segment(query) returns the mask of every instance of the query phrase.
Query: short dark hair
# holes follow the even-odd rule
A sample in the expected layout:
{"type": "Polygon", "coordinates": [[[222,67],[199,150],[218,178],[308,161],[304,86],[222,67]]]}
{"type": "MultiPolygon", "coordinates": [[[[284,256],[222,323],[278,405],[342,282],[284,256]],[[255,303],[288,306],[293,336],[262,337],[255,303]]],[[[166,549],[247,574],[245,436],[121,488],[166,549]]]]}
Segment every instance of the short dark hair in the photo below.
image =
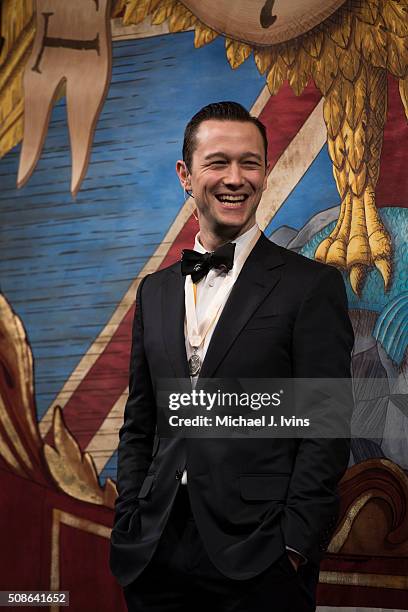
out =
{"type": "Polygon", "coordinates": [[[219,120],[245,122],[249,122],[255,125],[261,134],[263,140],[265,151],[265,163],[267,163],[268,143],[266,129],[264,125],[258,118],[251,115],[246,108],[237,102],[229,101],[220,101],[222,102],[212,103],[200,109],[192,118],[188,123],[185,129],[182,153],[184,162],[189,170],[191,171],[193,154],[196,147],[196,135],[199,127],[202,122],[213,119],[219,120]]]}

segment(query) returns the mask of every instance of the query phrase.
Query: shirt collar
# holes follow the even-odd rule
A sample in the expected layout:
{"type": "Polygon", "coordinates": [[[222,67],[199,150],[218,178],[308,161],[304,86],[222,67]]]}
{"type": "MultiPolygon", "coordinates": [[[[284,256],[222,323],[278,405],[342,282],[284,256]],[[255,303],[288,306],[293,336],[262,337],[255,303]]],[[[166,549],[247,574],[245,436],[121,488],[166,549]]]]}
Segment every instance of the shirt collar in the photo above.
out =
{"type": "MultiPolygon", "coordinates": [[[[254,236],[259,229],[259,228],[256,222],[251,228],[241,235],[235,239],[231,240],[231,242],[236,244],[234,259],[238,256],[242,250],[250,241],[254,236]]],[[[199,241],[199,231],[195,237],[194,250],[202,254],[206,252],[205,248],[201,244],[199,241]]]]}

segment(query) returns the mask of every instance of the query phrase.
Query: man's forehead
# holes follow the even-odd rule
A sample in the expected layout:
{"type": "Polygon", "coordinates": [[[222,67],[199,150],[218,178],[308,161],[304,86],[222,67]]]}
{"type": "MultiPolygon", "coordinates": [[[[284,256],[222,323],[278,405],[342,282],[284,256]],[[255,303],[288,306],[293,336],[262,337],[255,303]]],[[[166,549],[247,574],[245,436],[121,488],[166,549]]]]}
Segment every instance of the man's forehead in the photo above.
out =
{"type": "Polygon", "coordinates": [[[259,130],[254,123],[247,121],[223,120],[209,119],[200,124],[196,133],[196,148],[203,147],[209,144],[223,143],[227,144],[228,142],[236,144],[241,144],[244,148],[249,138],[254,144],[258,144],[262,149],[263,145],[263,141],[259,130]],[[244,135],[246,143],[242,141],[244,135]]]}

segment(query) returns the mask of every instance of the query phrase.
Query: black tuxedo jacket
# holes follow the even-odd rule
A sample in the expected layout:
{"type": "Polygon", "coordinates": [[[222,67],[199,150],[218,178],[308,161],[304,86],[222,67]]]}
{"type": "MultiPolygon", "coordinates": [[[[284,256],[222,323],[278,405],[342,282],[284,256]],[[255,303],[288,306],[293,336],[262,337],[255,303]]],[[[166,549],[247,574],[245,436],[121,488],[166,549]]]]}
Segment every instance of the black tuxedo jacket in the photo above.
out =
{"type": "MultiPolygon", "coordinates": [[[[159,438],[156,432],[156,394],[159,378],[188,378],[184,333],[184,281],[179,263],[148,276],[139,285],[133,329],[129,391],[118,451],[117,497],[115,520],[111,538],[110,569],[124,587],[137,577],[152,557],[169,515],[180,481],[180,473],[188,465],[188,489],[195,521],[209,556],[220,572],[234,579],[248,579],[263,571],[283,553],[286,545],[300,552],[313,564],[318,564],[336,522],[338,509],[337,484],[349,463],[349,441],[345,439],[181,439],[159,438]]],[[[333,267],[313,261],[273,244],[262,234],[248,258],[230,294],[212,336],[201,370],[201,378],[310,378],[349,378],[353,333],[348,315],[346,294],[341,274],[333,267]]]]}

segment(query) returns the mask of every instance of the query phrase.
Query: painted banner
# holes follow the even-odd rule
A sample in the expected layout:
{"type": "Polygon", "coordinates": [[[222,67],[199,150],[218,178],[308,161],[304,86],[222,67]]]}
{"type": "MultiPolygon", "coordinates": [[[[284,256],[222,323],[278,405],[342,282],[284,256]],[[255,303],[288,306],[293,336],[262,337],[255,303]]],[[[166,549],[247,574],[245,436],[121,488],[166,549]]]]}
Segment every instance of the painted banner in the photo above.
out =
{"type": "Polygon", "coordinates": [[[197,228],[191,199],[184,199],[173,166],[181,154],[184,125],[200,107],[215,100],[234,99],[263,120],[268,132],[270,171],[257,222],[272,241],[307,256],[335,265],[343,272],[356,339],[352,360],[355,379],[371,379],[372,385],[356,388],[355,422],[367,435],[353,441],[349,468],[341,484],[341,517],[320,572],[319,603],[333,609],[407,609],[408,573],[408,351],[408,177],[406,172],[408,40],[407,1],[367,0],[325,3],[321,14],[315,2],[223,2],[201,1],[149,0],[104,2],[40,3],[36,16],[26,13],[26,2],[3,4],[2,35],[14,14],[20,29],[7,35],[0,66],[0,150],[6,153],[0,161],[0,475],[2,492],[1,523],[8,526],[3,536],[1,589],[70,589],[72,610],[121,610],[125,603],[107,567],[108,541],[115,495],[116,450],[127,394],[130,340],[136,290],[142,277],[177,260],[183,247],[191,247],[197,228]],[[109,75],[110,27],[105,17],[112,17],[112,79],[109,75]],[[25,132],[18,130],[23,92],[25,132]],[[31,174],[31,179],[16,190],[16,178],[31,174]],[[35,34],[35,44],[27,52],[29,37],[35,34]]]}

